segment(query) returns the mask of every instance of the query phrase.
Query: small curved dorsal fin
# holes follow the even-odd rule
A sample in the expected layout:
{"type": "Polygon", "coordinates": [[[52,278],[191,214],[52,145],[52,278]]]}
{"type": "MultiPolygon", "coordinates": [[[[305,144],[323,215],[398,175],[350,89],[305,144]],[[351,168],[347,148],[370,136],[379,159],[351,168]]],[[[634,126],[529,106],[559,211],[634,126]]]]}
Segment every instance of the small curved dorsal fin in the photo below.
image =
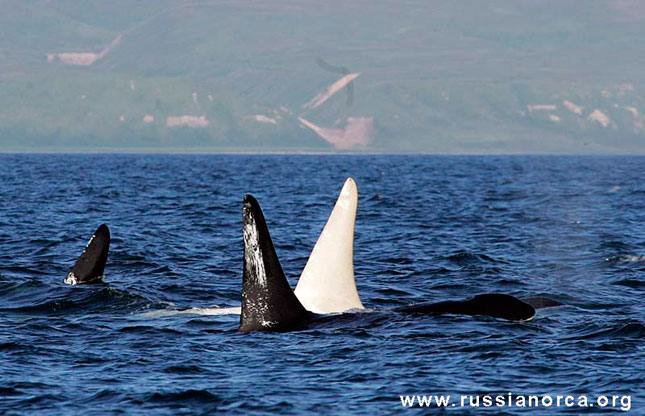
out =
{"type": "Polygon", "coordinates": [[[356,183],[352,178],[347,178],[332,212],[310,255],[309,259],[302,272],[295,290],[295,294],[307,310],[316,313],[338,313],[353,309],[364,309],[355,284],[353,264],[353,245],[355,220],[358,201],[358,193],[356,183]]]}
{"type": "Polygon", "coordinates": [[[110,232],[106,224],[101,224],[96,230],[88,242],[85,249],[63,282],[74,285],[77,284],[100,283],[103,278],[104,269],[106,264],[109,250],[110,240],[110,232]]]}

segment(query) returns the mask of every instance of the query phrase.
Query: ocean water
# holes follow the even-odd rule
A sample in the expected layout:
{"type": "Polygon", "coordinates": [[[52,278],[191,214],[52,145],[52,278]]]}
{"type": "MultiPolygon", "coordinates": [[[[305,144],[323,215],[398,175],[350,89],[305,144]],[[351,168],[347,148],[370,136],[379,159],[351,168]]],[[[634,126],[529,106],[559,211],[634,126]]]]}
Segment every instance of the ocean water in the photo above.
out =
{"type": "MultiPolygon", "coordinates": [[[[630,414],[645,414],[645,306],[645,157],[462,156],[168,155],[24,155],[0,154],[0,414],[156,415],[223,414],[419,414],[402,406],[400,395],[446,394],[456,399],[463,394],[588,395],[592,404],[598,395],[630,396],[630,414]],[[241,223],[242,195],[252,193],[261,203],[282,265],[293,286],[333,206],[345,177],[355,177],[360,192],[355,241],[355,271],[358,288],[368,313],[346,315],[304,331],[285,333],[236,333],[239,315],[173,314],[174,310],[239,306],[243,249],[241,223]],[[387,310],[405,304],[463,298],[494,291],[520,296],[546,295],[567,305],[540,310],[532,322],[516,323],[485,317],[401,315],[387,310]],[[61,282],[96,227],[103,222],[111,226],[112,240],[104,285],[70,287],[61,282]]],[[[626,413],[610,403],[609,407],[450,407],[435,412],[459,415],[576,414],[626,413]]]]}

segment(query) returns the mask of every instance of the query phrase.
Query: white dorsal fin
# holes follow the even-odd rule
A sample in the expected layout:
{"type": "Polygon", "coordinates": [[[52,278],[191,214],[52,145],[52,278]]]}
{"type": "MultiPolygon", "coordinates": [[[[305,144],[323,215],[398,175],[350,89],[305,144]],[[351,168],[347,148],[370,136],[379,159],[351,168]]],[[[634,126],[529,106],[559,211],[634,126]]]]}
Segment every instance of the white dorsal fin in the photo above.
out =
{"type": "Polygon", "coordinates": [[[315,313],[338,313],[353,309],[364,309],[359,297],[354,278],[353,261],[353,244],[355,220],[358,201],[358,193],[356,183],[352,178],[347,178],[338,199],[328,220],[312,251],[295,289],[295,293],[302,305],[308,310],[315,313]]]}

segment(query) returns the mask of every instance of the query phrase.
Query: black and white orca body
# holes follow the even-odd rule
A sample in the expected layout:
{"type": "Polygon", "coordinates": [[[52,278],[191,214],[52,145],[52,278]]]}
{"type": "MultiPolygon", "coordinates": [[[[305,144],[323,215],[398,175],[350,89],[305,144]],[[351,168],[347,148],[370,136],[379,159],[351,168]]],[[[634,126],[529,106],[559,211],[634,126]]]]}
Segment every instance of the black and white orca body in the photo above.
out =
{"type": "Polygon", "coordinates": [[[101,283],[103,278],[104,271],[108,256],[110,241],[110,232],[108,228],[105,224],[101,224],[94,233],[88,242],[85,249],[72,268],[64,280],[64,283],[72,285],[85,284],[101,283]]]}

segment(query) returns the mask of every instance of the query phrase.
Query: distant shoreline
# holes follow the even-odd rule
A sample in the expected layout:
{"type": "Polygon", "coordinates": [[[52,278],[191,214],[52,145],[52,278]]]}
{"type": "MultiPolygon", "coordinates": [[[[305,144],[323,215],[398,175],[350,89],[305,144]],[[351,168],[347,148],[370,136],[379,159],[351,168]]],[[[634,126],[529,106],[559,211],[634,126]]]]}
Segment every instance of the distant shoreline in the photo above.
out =
{"type": "Polygon", "coordinates": [[[97,154],[170,155],[292,155],[341,156],[589,156],[593,157],[602,156],[629,156],[640,157],[645,156],[645,152],[641,153],[599,152],[575,153],[549,153],[505,152],[412,152],[372,151],[334,151],[286,150],[273,150],[269,151],[224,149],[220,150],[209,148],[175,148],[171,149],[155,148],[146,148],[124,149],[119,148],[79,149],[68,148],[58,149],[0,149],[0,154],[97,154]]]}

